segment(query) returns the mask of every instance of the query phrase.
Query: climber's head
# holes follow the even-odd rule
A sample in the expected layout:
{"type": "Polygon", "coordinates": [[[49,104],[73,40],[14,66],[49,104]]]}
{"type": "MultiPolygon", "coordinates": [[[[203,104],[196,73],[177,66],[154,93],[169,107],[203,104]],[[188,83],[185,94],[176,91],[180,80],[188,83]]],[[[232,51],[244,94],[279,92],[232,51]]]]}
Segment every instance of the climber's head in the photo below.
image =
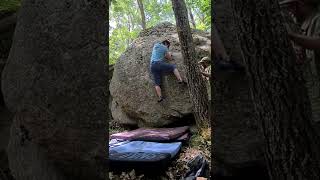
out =
{"type": "Polygon", "coordinates": [[[162,43],[163,44],[169,48],[170,46],[170,41],[169,40],[166,40],[162,41],[162,43]]]}
{"type": "Polygon", "coordinates": [[[197,63],[200,65],[204,67],[205,68],[209,66],[211,62],[210,61],[209,57],[204,57],[197,63]]]}

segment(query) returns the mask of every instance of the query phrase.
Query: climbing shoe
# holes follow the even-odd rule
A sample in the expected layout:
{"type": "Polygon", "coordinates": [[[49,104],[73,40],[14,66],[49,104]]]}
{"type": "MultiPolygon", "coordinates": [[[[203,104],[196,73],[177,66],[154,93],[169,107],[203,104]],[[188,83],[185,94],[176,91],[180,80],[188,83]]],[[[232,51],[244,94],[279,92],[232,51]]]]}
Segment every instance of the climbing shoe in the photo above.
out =
{"type": "Polygon", "coordinates": [[[159,102],[161,102],[165,99],[163,98],[165,97],[161,96],[158,101],[159,102]]]}

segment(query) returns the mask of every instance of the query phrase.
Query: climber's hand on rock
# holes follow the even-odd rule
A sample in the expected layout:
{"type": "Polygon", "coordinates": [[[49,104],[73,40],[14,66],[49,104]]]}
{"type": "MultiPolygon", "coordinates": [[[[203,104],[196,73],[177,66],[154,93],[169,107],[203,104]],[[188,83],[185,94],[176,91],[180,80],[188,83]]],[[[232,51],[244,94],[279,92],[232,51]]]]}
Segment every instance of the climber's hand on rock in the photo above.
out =
{"type": "Polygon", "coordinates": [[[172,60],[174,60],[174,57],[172,53],[170,52],[169,51],[171,59],[172,60]]]}
{"type": "Polygon", "coordinates": [[[166,59],[170,60],[174,59],[172,57],[172,53],[171,52],[167,52],[165,56],[166,59]]]}

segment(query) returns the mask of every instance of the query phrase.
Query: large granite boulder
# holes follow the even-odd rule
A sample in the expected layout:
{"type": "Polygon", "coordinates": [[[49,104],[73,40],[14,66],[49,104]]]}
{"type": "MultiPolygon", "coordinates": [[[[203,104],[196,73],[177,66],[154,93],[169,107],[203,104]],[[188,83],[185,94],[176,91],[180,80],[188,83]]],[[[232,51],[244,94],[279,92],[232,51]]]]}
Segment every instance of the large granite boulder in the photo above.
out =
{"type": "MultiPolygon", "coordinates": [[[[174,24],[166,23],[161,23],[154,27],[141,32],[138,38],[133,41],[133,42],[121,56],[115,64],[114,71],[110,86],[110,90],[112,98],[112,106],[111,108],[113,119],[121,124],[126,124],[144,126],[160,127],[183,119],[182,118],[192,113],[192,105],[189,96],[187,87],[177,83],[176,77],[172,74],[162,77],[163,93],[166,98],[164,102],[158,103],[158,99],[154,87],[151,74],[149,70],[151,53],[153,46],[156,42],[160,42],[165,39],[169,39],[171,42],[170,50],[173,54],[174,60],[172,63],[176,64],[183,77],[185,77],[185,73],[178,35],[174,24]]],[[[210,56],[210,34],[200,31],[193,31],[194,41],[196,45],[197,57],[194,61],[199,61],[201,57],[210,56]]]]}
{"type": "Polygon", "coordinates": [[[7,149],[10,169],[16,180],[40,180],[105,179],[104,167],[107,118],[107,106],[106,89],[107,79],[105,66],[106,62],[106,33],[105,29],[106,17],[106,1],[101,0],[85,1],[53,0],[41,1],[24,0],[20,10],[12,46],[9,57],[2,74],[2,90],[6,106],[14,114],[13,123],[11,127],[9,144],[7,149]]]}

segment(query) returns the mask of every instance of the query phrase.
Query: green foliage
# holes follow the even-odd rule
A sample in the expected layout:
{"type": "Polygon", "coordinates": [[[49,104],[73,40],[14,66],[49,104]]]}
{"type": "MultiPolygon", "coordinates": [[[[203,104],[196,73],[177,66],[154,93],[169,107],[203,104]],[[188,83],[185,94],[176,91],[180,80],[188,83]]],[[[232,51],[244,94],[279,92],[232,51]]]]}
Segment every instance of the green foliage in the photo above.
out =
{"type": "Polygon", "coordinates": [[[117,133],[126,131],[128,129],[126,129],[116,122],[114,121],[109,121],[109,135],[111,135],[117,133]]]}
{"type": "MultiPolygon", "coordinates": [[[[137,36],[142,29],[141,20],[141,16],[137,0],[112,0],[109,13],[109,23],[110,27],[109,36],[109,64],[114,64],[120,56],[137,36]]],[[[146,28],[149,28],[161,22],[166,21],[175,24],[175,18],[173,13],[171,0],[142,0],[144,8],[144,12],[146,17],[146,28]]],[[[190,7],[194,17],[197,29],[205,30],[210,32],[211,25],[210,18],[211,20],[210,10],[211,0],[186,0],[188,8],[190,7]]]]}
{"type": "Polygon", "coordinates": [[[0,11],[15,11],[19,8],[21,4],[20,5],[21,1],[20,3],[21,0],[1,0],[0,3],[0,11]]]}
{"type": "MultiPolygon", "coordinates": [[[[116,61],[125,50],[132,41],[137,37],[139,33],[142,29],[141,22],[141,16],[139,8],[136,0],[112,0],[109,13],[110,17],[109,48],[109,64],[114,64],[116,61]]],[[[161,22],[167,21],[175,24],[174,14],[172,8],[171,0],[142,0],[144,6],[144,10],[146,18],[146,27],[149,28],[161,22]]],[[[203,30],[210,31],[211,25],[210,18],[211,20],[210,10],[211,0],[186,0],[187,6],[190,7],[195,19],[196,24],[196,28],[203,30]]],[[[21,0],[0,0],[0,11],[16,11],[21,5],[21,0]]]]}
{"type": "Polygon", "coordinates": [[[201,129],[200,132],[197,132],[192,135],[190,139],[190,146],[193,147],[199,147],[206,146],[210,147],[211,143],[211,128],[204,128],[206,129],[201,129]]]}
{"type": "Polygon", "coordinates": [[[196,18],[197,29],[208,31],[210,31],[211,27],[211,0],[186,0],[187,6],[191,7],[192,10],[197,19],[196,18]]]}

